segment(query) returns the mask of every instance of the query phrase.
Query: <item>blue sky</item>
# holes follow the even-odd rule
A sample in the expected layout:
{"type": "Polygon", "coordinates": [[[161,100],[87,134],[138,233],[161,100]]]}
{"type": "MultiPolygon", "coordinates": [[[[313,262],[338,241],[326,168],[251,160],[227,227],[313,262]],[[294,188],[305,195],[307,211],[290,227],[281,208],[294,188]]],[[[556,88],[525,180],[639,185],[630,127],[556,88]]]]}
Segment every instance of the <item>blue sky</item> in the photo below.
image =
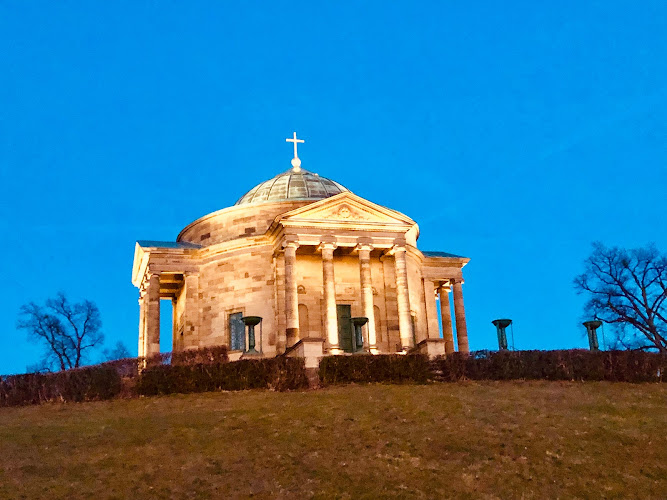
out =
{"type": "Polygon", "coordinates": [[[304,168],[334,179],[361,196],[406,213],[421,225],[420,248],[469,255],[464,292],[472,349],[497,347],[492,319],[512,317],[517,349],[585,347],[580,318],[584,299],[576,295],[571,284],[594,242],[631,247],[653,242],[666,252],[667,122],[667,1],[601,2],[334,2],[14,2],[0,1],[0,218],[4,283],[0,291],[4,325],[0,330],[0,373],[19,372],[39,358],[39,349],[14,327],[20,304],[41,301],[63,289],[73,299],[89,298],[99,304],[109,345],[120,339],[136,353],[139,296],[129,281],[136,239],[174,240],[181,228],[206,213],[229,206],[254,185],[288,168],[293,148],[284,141],[295,129],[307,142],[299,149],[304,168]]]}

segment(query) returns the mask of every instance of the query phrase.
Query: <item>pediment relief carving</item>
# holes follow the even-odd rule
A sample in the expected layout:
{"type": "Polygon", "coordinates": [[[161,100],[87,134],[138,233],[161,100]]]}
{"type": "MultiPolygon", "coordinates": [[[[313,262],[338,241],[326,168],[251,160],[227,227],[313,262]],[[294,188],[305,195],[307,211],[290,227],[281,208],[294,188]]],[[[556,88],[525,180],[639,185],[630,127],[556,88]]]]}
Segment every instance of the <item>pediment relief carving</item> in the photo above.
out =
{"type": "Polygon", "coordinates": [[[326,219],[336,219],[354,221],[363,221],[378,220],[373,215],[354,208],[344,203],[343,205],[329,213],[323,213],[320,215],[326,219]]]}

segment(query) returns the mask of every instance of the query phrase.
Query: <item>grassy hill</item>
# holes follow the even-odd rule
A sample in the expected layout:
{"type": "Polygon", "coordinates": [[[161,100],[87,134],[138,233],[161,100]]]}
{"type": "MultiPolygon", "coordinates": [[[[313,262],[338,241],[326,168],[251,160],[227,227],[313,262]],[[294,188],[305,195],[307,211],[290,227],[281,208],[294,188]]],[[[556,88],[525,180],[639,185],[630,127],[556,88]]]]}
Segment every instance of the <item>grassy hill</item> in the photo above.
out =
{"type": "Polygon", "coordinates": [[[375,498],[379,497],[414,498],[496,498],[616,497],[667,498],[667,384],[520,382],[491,382],[405,386],[349,386],[297,393],[250,392],[198,394],[93,403],[0,409],[0,498],[217,498],[254,496],[258,498],[375,498]]]}

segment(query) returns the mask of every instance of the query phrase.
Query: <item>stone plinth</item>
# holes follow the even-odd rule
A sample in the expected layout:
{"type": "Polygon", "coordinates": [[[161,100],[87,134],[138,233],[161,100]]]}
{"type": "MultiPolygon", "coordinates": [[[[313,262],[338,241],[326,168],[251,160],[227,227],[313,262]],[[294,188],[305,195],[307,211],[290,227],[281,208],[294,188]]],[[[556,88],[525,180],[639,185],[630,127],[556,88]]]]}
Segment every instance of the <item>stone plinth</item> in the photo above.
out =
{"type": "Polygon", "coordinates": [[[321,338],[305,338],[299,340],[297,343],[286,351],[285,355],[289,357],[299,357],[304,358],[306,375],[308,379],[309,386],[316,389],[319,385],[319,364],[324,354],[324,348],[325,340],[321,338]]]}
{"type": "Polygon", "coordinates": [[[432,359],[438,356],[445,356],[445,340],[440,338],[430,338],[423,340],[416,345],[415,351],[421,354],[425,354],[431,359],[432,359]]]}
{"type": "Polygon", "coordinates": [[[300,340],[285,352],[285,355],[289,357],[301,357],[305,359],[305,365],[306,369],[319,368],[319,363],[324,354],[324,344],[325,340],[320,338],[305,338],[300,340]]]}

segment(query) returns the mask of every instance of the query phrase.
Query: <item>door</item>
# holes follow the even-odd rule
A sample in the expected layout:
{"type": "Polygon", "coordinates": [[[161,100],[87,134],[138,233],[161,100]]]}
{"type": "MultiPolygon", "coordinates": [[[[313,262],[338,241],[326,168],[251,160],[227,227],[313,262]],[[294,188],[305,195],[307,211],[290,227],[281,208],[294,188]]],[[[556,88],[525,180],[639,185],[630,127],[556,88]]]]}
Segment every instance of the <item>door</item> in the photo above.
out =
{"type": "Polygon", "coordinates": [[[353,345],[353,332],[351,320],[351,305],[337,305],[338,332],[340,348],[345,352],[351,353],[354,352],[353,345]]]}

